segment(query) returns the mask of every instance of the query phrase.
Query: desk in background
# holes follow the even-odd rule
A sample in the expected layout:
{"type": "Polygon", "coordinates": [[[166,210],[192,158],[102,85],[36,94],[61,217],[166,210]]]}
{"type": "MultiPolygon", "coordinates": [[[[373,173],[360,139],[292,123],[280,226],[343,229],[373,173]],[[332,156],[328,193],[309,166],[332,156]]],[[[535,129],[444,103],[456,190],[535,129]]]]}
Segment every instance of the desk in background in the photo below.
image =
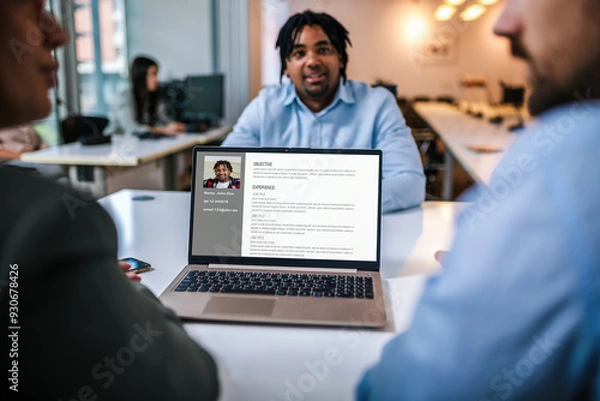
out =
{"type": "Polygon", "coordinates": [[[134,137],[115,136],[111,144],[84,146],[77,142],[21,155],[21,160],[26,162],[69,166],[69,178],[73,187],[93,197],[97,198],[124,188],[149,189],[177,189],[178,173],[184,171],[192,160],[190,150],[193,146],[205,144],[224,139],[232,129],[228,127],[219,127],[200,134],[186,134],[158,139],[144,140],[134,137]],[[91,166],[91,169],[79,169],[78,166],[91,166]]]}
{"type": "Polygon", "coordinates": [[[504,115],[504,121],[500,124],[491,124],[488,118],[477,118],[462,111],[455,106],[445,103],[418,102],[414,105],[415,109],[429,125],[439,136],[446,146],[446,153],[444,163],[443,199],[452,200],[453,161],[456,160],[477,183],[488,185],[493,172],[517,135],[507,128],[518,120],[513,111],[504,108],[498,109],[487,106],[482,106],[482,115],[487,116],[499,113],[504,115]],[[499,148],[498,152],[485,153],[472,150],[468,146],[499,148]]]}
{"type": "MultiPolygon", "coordinates": [[[[340,400],[353,400],[355,387],[365,370],[378,360],[383,346],[395,335],[408,327],[427,276],[440,270],[432,254],[438,249],[447,249],[452,239],[454,222],[465,204],[445,202],[425,202],[422,207],[382,217],[382,274],[386,296],[386,311],[391,322],[387,330],[382,331],[353,329],[220,323],[188,323],[184,326],[191,337],[206,348],[216,358],[222,389],[221,401],[257,400],[268,401],[301,400],[305,401],[340,400]]],[[[98,201],[113,218],[117,227],[119,242],[119,257],[133,256],[151,263],[156,270],[143,274],[142,282],[158,296],[187,263],[187,250],[189,235],[190,194],[181,192],[143,191],[122,190],[98,201]],[[155,199],[144,201],[134,201],[135,196],[147,195],[155,199]]]]}

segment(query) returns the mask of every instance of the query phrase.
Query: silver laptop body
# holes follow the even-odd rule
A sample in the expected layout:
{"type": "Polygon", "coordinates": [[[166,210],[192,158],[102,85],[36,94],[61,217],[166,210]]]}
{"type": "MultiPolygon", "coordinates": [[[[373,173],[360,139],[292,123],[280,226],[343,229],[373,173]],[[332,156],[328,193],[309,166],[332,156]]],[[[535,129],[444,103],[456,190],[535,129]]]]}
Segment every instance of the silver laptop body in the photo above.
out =
{"type": "Polygon", "coordinates": [[[189,263],[160,296],[161,301],[184,319],[200,320],[367,327],[378,328],[385,326],[386,318],[380,274],[381,174],[381,150],[346,150],[195,147],[194,151],[188,258],[189,263]],[[222,174],[224,164],[230,172],[229,176],[222,174]]]}

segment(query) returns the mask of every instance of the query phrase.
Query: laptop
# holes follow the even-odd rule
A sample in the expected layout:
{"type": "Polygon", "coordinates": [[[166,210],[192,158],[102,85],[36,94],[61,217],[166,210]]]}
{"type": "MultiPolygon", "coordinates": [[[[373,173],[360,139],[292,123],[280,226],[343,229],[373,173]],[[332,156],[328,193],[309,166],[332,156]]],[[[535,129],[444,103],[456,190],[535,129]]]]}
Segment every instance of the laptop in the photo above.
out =
{"type": "Polygon", "coordinates": [[[386,320],[380,273],[381,177],[381,150],[358,150],[195,147],[193,151],[193,178],[192,183],[188,263],[160,296],[161,301],[183,319],[219,321],[382,328],[386,320]]]}

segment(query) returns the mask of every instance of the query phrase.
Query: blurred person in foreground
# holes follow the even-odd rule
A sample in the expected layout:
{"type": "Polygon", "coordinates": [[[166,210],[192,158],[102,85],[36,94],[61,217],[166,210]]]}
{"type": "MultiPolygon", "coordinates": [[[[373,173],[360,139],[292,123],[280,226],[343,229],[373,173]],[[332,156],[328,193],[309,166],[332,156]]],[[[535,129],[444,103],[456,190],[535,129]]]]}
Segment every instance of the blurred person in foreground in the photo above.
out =
{"type": "Polygon", "coordinates": [[[600,218],[597,205],[600,194],[600,170],[596,165],[600,144],[600,0],[507,0],[494,29],[496,34],[509,39],[513,55],[526,61],[533,90],[529,103],[530,113],[537,117],[521,135],[497,168],[489,186],[474,189],[474,204],[467,208],[459,220],[454,245],[444,259],[442,273],[428,282],[410,329],[393,340],[383,350],[380,361],[365,374],[357,390],[357,400],[481,400],[600,400],[600,328],[597,314],[600,309],[600,218]]]}
{"type": "MultiPolygon", "coordinates": [[[[116,230],[108,214],[96,203],[81,199],[78,194],[58,185],[21,173],[0,168],[2,195],[0,202],[0,295],[3,313],[2,326],[3,373],[0,383],[4,399],[69,400],[73,399],[144,400],[215,400],[218,395],[216,367],[210,355],[188,337],[177,318],[169,311],[144,287],[122,273],[128,266],[118,265],[116,230]]],[[[47,116],[52,108],[47,92],[56,84],[55,76],[58,65],[51,52],[67,42],[67,33],[45,9],[45,0],[0,0],[0,129],[28,123],[47,116]]]]}

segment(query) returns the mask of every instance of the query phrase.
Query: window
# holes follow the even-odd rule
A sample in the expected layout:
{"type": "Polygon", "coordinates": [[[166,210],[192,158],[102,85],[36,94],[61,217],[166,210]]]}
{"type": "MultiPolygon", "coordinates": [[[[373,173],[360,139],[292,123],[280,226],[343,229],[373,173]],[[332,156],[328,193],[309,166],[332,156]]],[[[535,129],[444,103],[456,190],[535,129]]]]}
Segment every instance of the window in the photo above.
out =
{"type": "Polygon", "coordinates": [[[128,76],[125,0],[75,0],[73,13],[74,23],[74,35],[77,71],[79,76],[79,91],[80,113],[85,114],[96,114],[107,115],[112,98],[128,76]]]}

